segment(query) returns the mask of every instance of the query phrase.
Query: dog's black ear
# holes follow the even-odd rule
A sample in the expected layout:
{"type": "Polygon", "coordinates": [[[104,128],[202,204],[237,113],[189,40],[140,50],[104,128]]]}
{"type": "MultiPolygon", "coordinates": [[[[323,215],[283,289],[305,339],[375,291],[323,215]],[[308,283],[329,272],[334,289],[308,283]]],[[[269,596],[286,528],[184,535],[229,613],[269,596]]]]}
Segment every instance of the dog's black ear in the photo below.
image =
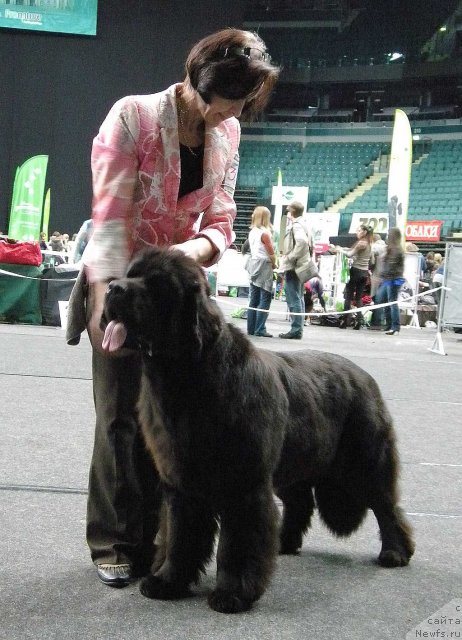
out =
{"type": "Polygon", "coordinates": [[[204,273],[201,283],[202,283],[200,294],[196,298],[198,306],[198,311],[197,316],[203,343],[206,344],[212,344],[220,334],[225,323],[224,318],[215,300],[211,300],[210,295],[210,286],[204,273]]]}
{"type": "Polygon", "coordinates": [[[191,354],[193,358],[197,358],[201,356],[202,351],[205,346],[214,342],[221,331],[222,327],[223,319],[220,312],[215,303],[210,300],[210,288],[205,274],[202,269],[198,268],[194,277],[189,281],[185,290],[185,294],[183,311],[184,325],[187,329],[184,337],[187,342],[185,345],[186,352],[191,354]]]}
{"type": "Polygon", "coordinates": [[[178,273],[174,273],[170,281],[169,298],[172,302],[169,319],[166,328],[166,335],[169,335],[169,351],[173,359],[180,359],[188,357],[194,360],[198,358],[202,350],[202,338],[198,314],[200,305],[199,300],[202,294],[201,270],[195,265],[185,265],[183,256],[182,268],[178,273]]]}
{"type": "Polygon", "coordinates": [[[203,347],[202,324],[200,320],[200,314],[202,290],[203,287],[198,281],[189,288],[185,297],[185,326],[188,330],[185,337],[188,343],[186,347],[188,351],[195,359],[200,357],[203,347]]]}

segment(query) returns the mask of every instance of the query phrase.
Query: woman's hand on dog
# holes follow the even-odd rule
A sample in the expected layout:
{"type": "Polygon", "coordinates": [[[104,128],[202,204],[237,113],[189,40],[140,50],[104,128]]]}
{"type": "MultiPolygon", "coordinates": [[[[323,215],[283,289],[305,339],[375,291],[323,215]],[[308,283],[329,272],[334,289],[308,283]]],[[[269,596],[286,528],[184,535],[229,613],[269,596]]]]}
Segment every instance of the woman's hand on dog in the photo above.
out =
{"type": "Polygon", "coordinates": [[[206,237],[202,237],[192,239],[180,244],[172,245],[172,247],[170,248],[179,250],[189,257],[201,264],[205,263],[209,263],[217,252],[216,248],[212,244],[206,237]]]}

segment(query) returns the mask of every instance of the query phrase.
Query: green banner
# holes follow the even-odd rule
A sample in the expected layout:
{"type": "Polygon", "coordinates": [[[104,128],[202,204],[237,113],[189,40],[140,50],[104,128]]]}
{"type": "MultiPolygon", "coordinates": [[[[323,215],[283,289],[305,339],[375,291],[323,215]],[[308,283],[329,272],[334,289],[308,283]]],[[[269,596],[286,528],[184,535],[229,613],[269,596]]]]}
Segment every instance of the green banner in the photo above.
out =
{"type": "Polygon", "coordinates": [[[38,240],[41,229],[48,155],[39,155],[31,158],[17,169],[13,190],[13,194],[9,225],[8,236],[20,241],[38,240]]]}
{"type": "Polygon", "coordinates": [[[97,0],[0,0],[0,27],[13,28],[85,35],[95,35],[97,20],[97,0]]]}

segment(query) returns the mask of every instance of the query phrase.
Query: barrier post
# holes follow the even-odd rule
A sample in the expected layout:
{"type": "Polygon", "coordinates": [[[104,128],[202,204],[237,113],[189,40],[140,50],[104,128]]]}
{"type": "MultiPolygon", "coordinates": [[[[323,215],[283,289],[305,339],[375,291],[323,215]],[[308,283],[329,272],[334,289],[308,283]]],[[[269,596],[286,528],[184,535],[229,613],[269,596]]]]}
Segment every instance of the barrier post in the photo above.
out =
{"type": "Polygon", "coordinates": [[[438,309],[437,332],[432,346],[429,350],[440,355],[447,355],[444,349],[444,346],[442,338],[442,332],[441,330],[442,326],[443,308],[444,304],[444,300],[446,293],[446,289],[443,287],[441,291],[439,309],[438,309]]]}

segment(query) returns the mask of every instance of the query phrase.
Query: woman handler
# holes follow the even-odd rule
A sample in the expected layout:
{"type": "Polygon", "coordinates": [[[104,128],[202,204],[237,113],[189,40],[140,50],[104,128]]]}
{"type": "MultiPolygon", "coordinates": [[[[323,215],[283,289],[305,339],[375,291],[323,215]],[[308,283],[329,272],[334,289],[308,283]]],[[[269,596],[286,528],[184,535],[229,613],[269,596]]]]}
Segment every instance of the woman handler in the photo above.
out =
{"type": "Polygon", "coordinates": [[[85,297],[87,327],[93,349],[93,385],[96,414],[95,442],[90,471],[87,516],[87,541],[100,579],[106,584],[120,587],[149,571],[154,551],[153,541],[157,528],[156,473],[152,462],[146,454],[136,417],[135,407],[141,371],[139,354],[118,348],[116,336],[107,335],[104,344],[100,324],[107,281],[122,276],[130,259],[140,250],[153,245],[174,246],[205,266],[215,263],[230,244],[236,206],[233,197],[238,168],[239,118],[252,116],[263,109],[280,72],[271,62],[263,42],[255,33],[227,28],[204,38],[193,47],[187,59],[185,80],[157,94],[125,97],[113,106],[94,140],[92,155],[94,232],[84,257],[85,268],[77,282],[71,300],[67,342],[78,343],[78,303],[85,297]]]}

